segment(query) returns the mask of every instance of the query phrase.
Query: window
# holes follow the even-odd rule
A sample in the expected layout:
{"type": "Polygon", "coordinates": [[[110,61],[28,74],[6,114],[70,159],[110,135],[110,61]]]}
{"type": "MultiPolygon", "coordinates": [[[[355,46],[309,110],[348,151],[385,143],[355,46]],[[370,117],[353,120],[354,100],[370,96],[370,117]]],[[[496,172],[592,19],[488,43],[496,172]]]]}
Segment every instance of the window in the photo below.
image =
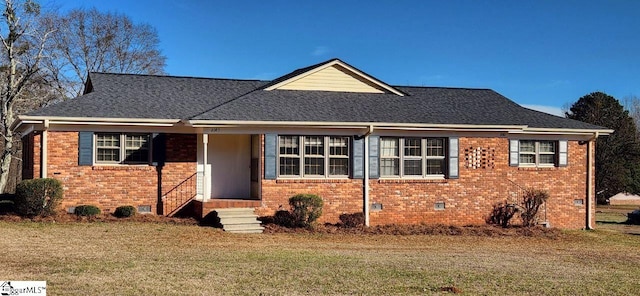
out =
{"type": "Polygon", "coordinates": [[[538,166],[554,166],[556,157],[556,141],[541,141],[525,140],[521,140],[520,143],[519,158],[519,162],[521,165],[538,166]]]}
{"type": "Polygon", "coordinates": [[[380,158],[380,170],[381,176],[388,177],[444,177],[445,171],[445,138],[399,138],[383,137],[380,141],[380,147],[381,151],[380,158]]]}
{"type": "Polygon", "coordinates": [[[131,134],[109,133],[97,133],[95,137],[95,159],[96,163],[107,163],[111,164],[126,163],[148,163],[150,158],[150,151],[149,146],[150,138],[148,134],[131,134]]]}
{"type": "Polygon", "coordinates": [[[312,136],[279,136],[278,142],[279,148],[279,175],[290,177],[343,177],[349,175],[349,148],[350,137],[312,136]]]}

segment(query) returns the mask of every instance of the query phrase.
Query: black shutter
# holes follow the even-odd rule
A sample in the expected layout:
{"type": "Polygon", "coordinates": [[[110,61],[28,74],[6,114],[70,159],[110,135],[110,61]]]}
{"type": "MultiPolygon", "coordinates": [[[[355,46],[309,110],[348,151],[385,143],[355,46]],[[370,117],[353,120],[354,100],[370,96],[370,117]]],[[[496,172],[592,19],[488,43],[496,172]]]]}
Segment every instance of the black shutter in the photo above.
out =
{"type": "Polygon", "coordinates": [[[166,134],[162,133],[152,133],[152,144],[151,148],[152,152],[152,164],[155,166],[164,166],[166,159],[166,134]]]}
{"type": "Polygon", "coordinates": [[[265,134],[265,155],[264,160],[265,158],[264,167],[264,178],[268,180],[275,180],[277,177],[277,141],[278,137],[277,134],[265,134]]]}
{"type": "Polygon", "coordinates": [[[78,165],[83,166],[89,166],[93,165],[93,132],[79,132],[78,155],[78,165]]]}
{"type": "Polygon", "coordinates": [[[355,137],[352,141],[352,178],[356,179],[360,179],[364,178],[364,139],[355,139],[355,137]]]}
{"type": "Polygon", "coordinates": [[[369,136],[369,179],[377,179],[380,177],[379,166],[379,158],[380,154],[379,152],[380,140],[380,136],[369,136]]]}

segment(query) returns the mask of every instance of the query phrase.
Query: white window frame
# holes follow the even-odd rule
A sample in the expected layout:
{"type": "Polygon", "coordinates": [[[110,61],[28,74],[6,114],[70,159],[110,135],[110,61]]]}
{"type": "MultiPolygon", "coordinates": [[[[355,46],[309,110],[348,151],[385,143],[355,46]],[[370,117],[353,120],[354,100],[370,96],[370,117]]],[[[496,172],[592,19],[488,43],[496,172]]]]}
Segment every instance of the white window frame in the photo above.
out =
{"type": "Polygon", "coordinates": [[[350,177],[350,172],[352,164],[351,159],[351,138],[347,136],[326,136],[308,135],[304,136],[300,135],[278,135],[277,160],[277,168],[278,178],[287,178],[330,179],[345,179],[350,177]],[[280,154],[280,141],[282,137],[293,137],[298,139],[298,154],[280,154]],[[285,175],[281,174],[281,164],[280,160],[283,158],[299,158],[298,171],[300,173],[293,175],[285,175]],[[307,155],[305,149],[305,137],[319,137],[322,141],[322,154],[307,155]],[[322,158],[323,168],[324,174],[305,174],[305,159],[309,159],[311,158],[322,158]],[[347,155],[334,155],[330,154],[331,138],[345,138],[347,147],[346,146],[347,155]],[[342,175],[335,174],[331,174],[330,169],[330,159],[347,159],[347,167],[346,174],[342,175]]]}
{"type": "Polygon", "coordinates": [[[447,138],[443,137],[381,137],[381,151],[384,139],[393,139],[398,145],[398,156],[384,156],[382,151],[380,155],[380,162],[382,165],[383,159],[397,159],[399,168],[398,169],[398,175],[384,175],[381,167],[380,172],[380,178],[391,178],[414,179],[445,179],[447,172],[448,147],[447,138]],[[421,156],[405,156],[405,139],[420,139],[421,147],[421,156]],[[427,156],[427,145],[428,139],[441,139],[443,146],[443,156],[427,156]],[[421,162],[421,169],[422,171],[420,175],[409,175],[405,174],[405,160],[418,160],[419,158],[421,162]],[[427,161],[434,159],[442,160],[442,174],[427,174],[427,161]]]}
{"type": "MultiPolygon", "coordinates": [[[[151,134],[145,133],[130,133],[108,132],[96,132],[93,136],[93,163],[97,165],[147,165],[151,163],[152,159],[152,145],[151,143],[152,139],[151,134]],[[98,137],[101,135],[117,135],[119,138],[119,146],[117,147],[119,152],[119,161],[102,161],[98,160],[98,149],[103,148],[98,146],[98,137]],[[126,152],[133,149],[129,149],[126,146],[126,142],[127,136],[145,136],[147,139],[147,160],[143,161],[126,161],[126,152]]],[[[112,148],[115,149],[115,146],[112,148]]]]}
{"type": "Polygon", "coordinates": [[[553,167],[558,166],[557,160],[559,151],[559,146],[558,141],[548,140],[536,140],[525,139],[519,140],[518,147],[518,162],[519,166],[524,167],[553,167]],[[553,152],[540,151],[540,144],[543,142],[547,142],[552,143],[553,147],[553,152]],[[529,151],[525,152],[522,151],[522,142],[534,142],[534,151],[532,152],[529,151]],[[540,155],[553,155],[553,163],[540,163],[540,155]],[[534,155],[534,162],[530,163],[522,162],[521,155],[534,155]]]}

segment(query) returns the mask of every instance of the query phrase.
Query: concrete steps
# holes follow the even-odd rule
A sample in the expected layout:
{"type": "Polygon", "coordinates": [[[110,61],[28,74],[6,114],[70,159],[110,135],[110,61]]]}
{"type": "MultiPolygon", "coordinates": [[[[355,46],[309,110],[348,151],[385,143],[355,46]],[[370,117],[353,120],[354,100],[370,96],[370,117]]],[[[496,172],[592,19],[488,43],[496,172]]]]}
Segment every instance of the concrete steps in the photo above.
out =
{"type": "Polygon", "coordinates": [[[219,208],[215,210],[224,231],[234,233],[262,233],[264,228],[261,226],[261,222],[257,218],[258,216],[254,214],[254,208],[219,208]]]}

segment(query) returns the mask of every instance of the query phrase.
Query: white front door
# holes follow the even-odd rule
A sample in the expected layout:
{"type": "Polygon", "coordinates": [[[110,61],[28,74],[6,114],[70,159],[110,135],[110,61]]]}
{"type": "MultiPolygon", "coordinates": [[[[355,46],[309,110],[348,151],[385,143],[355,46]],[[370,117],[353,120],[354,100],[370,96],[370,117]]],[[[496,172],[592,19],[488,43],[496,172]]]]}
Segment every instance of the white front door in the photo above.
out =
{"type": "Polygon", "coordinates": [[[232,135],[210,134],[209,137],[208,152],[209,162],[211,166],[211,198],[220,199],[249,199],[251,191],[251,140],[250,135],[232,135]]]}

